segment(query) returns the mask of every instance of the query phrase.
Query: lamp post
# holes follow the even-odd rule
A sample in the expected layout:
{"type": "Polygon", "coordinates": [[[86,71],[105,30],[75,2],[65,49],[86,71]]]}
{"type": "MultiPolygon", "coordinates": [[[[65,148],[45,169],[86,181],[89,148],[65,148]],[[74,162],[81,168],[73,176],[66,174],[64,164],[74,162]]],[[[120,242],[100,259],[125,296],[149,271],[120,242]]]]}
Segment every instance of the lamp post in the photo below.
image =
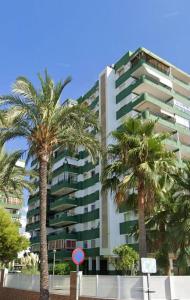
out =
{"type": "Polygon", "coordinates": [[[54,278],[55,268],[55,261],[56,249],[54,249],[53,252],[53,276],[54,278]]]}

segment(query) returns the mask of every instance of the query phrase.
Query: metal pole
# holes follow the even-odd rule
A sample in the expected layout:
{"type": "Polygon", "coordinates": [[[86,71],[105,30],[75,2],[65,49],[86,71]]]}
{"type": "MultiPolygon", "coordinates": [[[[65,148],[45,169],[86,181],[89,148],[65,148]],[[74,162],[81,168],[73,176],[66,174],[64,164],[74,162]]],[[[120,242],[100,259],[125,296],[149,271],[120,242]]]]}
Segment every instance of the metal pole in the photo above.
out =
{"type": "Polygon", "coordinates": [[[77,282],[76,296],[76,300],[80,299],[79,298],[80,288],[80,283],[79,270],[79,266],[77,263],[76,268],[77,282]]]}
{"type": "Polygon", "coordinates": [[[147,290],[148,296],[148,300],[151,300],[150,289],[150,275],[151,274],[147,273],[147,290]]]}
{"type": "Polygon", "coordinates": [[[54,249],[53,252],[53,276],[54,278],[55,268],[55,261],[56,249],[54,249]]]}

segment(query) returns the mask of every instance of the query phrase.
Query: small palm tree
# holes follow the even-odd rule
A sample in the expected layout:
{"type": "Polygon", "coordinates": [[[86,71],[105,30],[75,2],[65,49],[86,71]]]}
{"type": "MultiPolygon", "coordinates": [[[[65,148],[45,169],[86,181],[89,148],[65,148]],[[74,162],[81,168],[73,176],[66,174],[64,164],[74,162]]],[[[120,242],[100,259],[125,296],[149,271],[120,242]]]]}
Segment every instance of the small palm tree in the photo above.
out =
{"type": "Polygon", "coordinates": [[[150,251],[156,254],[157,263],[159,267],[163,270],[165,275],[171,275],[170,260],[170,254],[174,254],[177,242],[173,235],[174,230],[174,226],[173,221],[176,209],[175,200],[173,196],[174,194],[174,188],[167,190],[165,194],[160,197],[160,195],[158,195],[159,198],[153,210],[151,215],[147,218],[146,222],[147,234],[147,239],[149,242],[149,247],[150,251]]]}
{"type": "Polygon", "coordinates": [[[17,78],[12,90],[14,94],[7,96],[1,96],[2,104],[7,104],[6,114],[12,116],[12,127],[0,130],[1,139],[3,143],[16,137],[24,137],[28,143],[29,151],[29,155],[36,155],[39,165],[39,186],[40,208],[40,298],[42,300],[49,300],[48,271],[47,239],[46,228],[47,192],[47,166],[53,151],[56,147],[77,149],[77,147],[82,145],[93,157],[96,157],[98,152],[98,142],[93,135],[98,129],[97,120],[97,116],[89,110],[86,104],[76,105],[71,107],[62,105],[60,98],[64,88],[72,79],[68,78],[63,82],[59,81],[56,85],[45,70],[45,77],[38,75],[40,82],[40,89],[35,88],[31,81],[24,77],[17,78]]]}
{"type": "Polygon", "coordinates": [[[173,196],[175,203],[175,209],[174,213],[172,217],[172,236],[176,246],[174,250],[175,250],[177,265],[182,268],[187,269],[190,256],[190,161],[184,161],[183,166],[179,175],[180,176],[176,176],[176,181],[175,192],[173,196]]]}
{"type": "Polygon", "coordinates": [[[34,187],[33,184],[28,180],[28,176],[34,176],[34,172],[30,172],[26,171],[25,167],[22,167],[18,165],[18,161],[19,161],[22,155],[22,151],[16,151],[12,153],[7,153],[2,146],[0,149],[0,192],[6,196],[7,197],[11,195],[9,194],[16,195],[21,195],[24,188],[32,192],[34,187]]]}
{"type": "Polygon", "coordinates": [[[169,172],[175,165],[174,154],[166,151],[164,147],[164,142],[167,135],[154,133],[155,122],[149,121],[143,121],[139,119],[128,118],[123,124],[120,129],[120,130],[112,132],[112,137],[114,140],[114,144],[108,146],[107,154],[108,160],[104,170],[102,178],[103,184],[103,189],[110,189],[115,192],[115,202],[119,205],[129,199],[128,195],[131,189],[137,189],[137,195],[138,220],[139,232],[139,253],[140,257],[146,257],[147,255],[146,233],[145,222],[145,214],[151,211],[152,207],[154,206],[155,194],[164,184],[164,183],[169,177],[169,172]],[[161,173],[164,180],[160,180],[161,173]]]}
{"type": "Polygon", "coordinates": [[[175,257],[178,267],[182,269],[187,269],[188,263],[190,256],[190,186],[190,161],[183,162],[183,167],[179,169],[177,174],[174,175],[174,182],[173,187],[166,192],[165,197],[160,198],[159,204],[155,208],[153,214],[148,218],[147,223],[148,233],[148,237],[151,241],[154,250],[156,250],[158,255],[158,263],[164,270],[167,275],[170,273],[170,269],[169,256],[171,254],[175,257]]]}

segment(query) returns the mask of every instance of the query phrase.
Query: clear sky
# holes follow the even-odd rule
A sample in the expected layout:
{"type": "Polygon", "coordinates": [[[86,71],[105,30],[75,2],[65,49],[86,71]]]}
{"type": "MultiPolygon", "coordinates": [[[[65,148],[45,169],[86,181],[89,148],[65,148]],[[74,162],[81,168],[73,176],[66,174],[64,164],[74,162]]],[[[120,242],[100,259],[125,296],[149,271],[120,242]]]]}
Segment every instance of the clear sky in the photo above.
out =
{"type": "MultiPolygon", "coordinates": [[[[6,94],[10,92],[11,85],[18,75],[26,75],[37,85],[36,73],[43,71],[46,66],[55,80],[64,78],[68,75],[72,76],[73,80],[65,90],[63,97],[77,98],[88,90],[95,82],[99,73],[107,66],[115,62],[129,50],[135,50],[141,46],[147,48],[181,68],[190,73],[190,19],[189,15],[190,9],[190,0],[28,0],[1,0],[0,31],[0,94],[6,94]]],[[[24,145],[21,140],[10,144],[9,149],[19,148],[24,145]]]]}
{"type": "Polygon", "coordinates": [[[18,75],[26,75],[36,83],[36,73],[43,71],[46,66],[55,80],[71,75],[73,79],[72,83],[65,89],[64,97],[78,97],[89,89],[97,79],[98,74],[102,71],[105,66],[114,63],[128,50],[134,50],[140,46],[147,48],[181,68],[190,72],[190,19],[189,15],[190,9],[190,0],[65,0],[7,0],[1,2],[0,33],[0,94],[8,93],[12,83],[18,75]]]}

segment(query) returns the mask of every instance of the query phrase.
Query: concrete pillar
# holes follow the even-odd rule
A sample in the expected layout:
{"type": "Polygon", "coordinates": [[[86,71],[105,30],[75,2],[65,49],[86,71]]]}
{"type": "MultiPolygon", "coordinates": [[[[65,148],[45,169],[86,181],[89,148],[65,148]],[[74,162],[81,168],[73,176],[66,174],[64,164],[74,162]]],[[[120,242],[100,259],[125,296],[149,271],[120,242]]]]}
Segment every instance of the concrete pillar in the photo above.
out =
{"type": "Polygon", "coordinates": [[[100,257],[98,256],[96,256],[96,271],[100,271],[100,257]]]}
{"type": "Polygon", "coordinates": [[[89,257],[88,260],[88,270],[91,271],[92,271],[92,257],[89,257]]]}
{"type": "Polygon", "coordinates": [[[80,283],[82,275],[82,272],[71,272],[70,275],[70,300],[78,300],[80,295],[80,283]]]}
{"type": "Polygon", "coordinates": [[[175,293],[172,278],[173,280],[173,276],[169,276],[168,279],[169,277],[169,281],[170,295],[170,299],[175,299],[176,297],[175,298],[175,293]]]}
{"type": "Polygon", "coordinates": [[[8,273],[8,269],[0,269],[0,288],[4,286],[5,278],[6,274],[8,273]]]}

